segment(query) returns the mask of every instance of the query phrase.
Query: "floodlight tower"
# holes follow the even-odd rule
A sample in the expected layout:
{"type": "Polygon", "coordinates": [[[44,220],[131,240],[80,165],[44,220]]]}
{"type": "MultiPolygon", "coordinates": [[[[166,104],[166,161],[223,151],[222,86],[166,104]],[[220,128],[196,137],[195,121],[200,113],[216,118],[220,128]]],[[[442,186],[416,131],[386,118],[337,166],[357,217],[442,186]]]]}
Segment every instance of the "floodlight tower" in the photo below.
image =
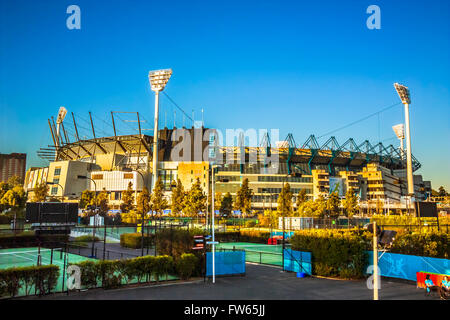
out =
{"type": "Polygon", "coordinates": [[[408,194],[410,197],[414,196],[414,188],[412,166],[412,159],[411,140],[410,131],[409,108],[409,104],[411,103],[410,96],[410,90],[406,86],[396,83],[395,82],[394,86],[401,100],[404,105],[405,115],[405,124],[407,160],[407,172],[408,190],[408,194]]]}
{"type": "Polygon", "coordinates": [[[401,157],[403,160],[404,154],[404,147],[405,131],[404,124],[398,124],[392,127],[392,128],[400,142],[401,157]]]}
{"type": "Polygon", "coordinates": [[[163,70],[149,71],[149,79],[151,87],[151,90],[155,92],[155,107],[154,126],[153,149],[153,169],[152,186],[151,190],[153,192],[158,176],[157,172],[158,158],[158,127],[159,105],[159,93],[164,90],[164,89],[172,74],[172,69],[165,69],[163,70]]]}
{"type": "Polygon", "coordinates": [[[65,107],[61,106],[59,110],[57,119],[56,124],[57,124],[56,133],[56,145],[57,151],[55,154],[55,161],[57,161],[58,153],[60,138],[60,126],[64,119],[67,113],[67,111],[65,107]]]}

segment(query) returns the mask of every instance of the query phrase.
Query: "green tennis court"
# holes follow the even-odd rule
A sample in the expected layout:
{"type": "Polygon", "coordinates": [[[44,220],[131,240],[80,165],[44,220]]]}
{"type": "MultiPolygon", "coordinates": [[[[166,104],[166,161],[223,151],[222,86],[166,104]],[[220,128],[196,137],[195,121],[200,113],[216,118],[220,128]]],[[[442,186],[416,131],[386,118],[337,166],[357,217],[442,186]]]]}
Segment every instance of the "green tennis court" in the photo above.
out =
{"type": "Polygon", "coordinates": [[[282,266],[282,245],[271,245],[251,243],[239,242],[233,242],[229,243],[221,243],[215,247],[219,250],[224,249],[230,250],[231,249],[242,250],[246,250],[246,261],[255,263],[282,266]]]}
{"type": "MultiPolygon", "coordinates": [[[[35,247],[30,247],[26,248],[20,248],[0,249],[0,269],[6,269],[16,267],[23,267],[36,265],[38,264],[39,248],[35,247]]],[[[52,264],[58,266],[60,270],[58,282],[54,291],[57,292],[61,292],[63,288],[63,280],[64,258],[66,258],[66,269],[69,264],[76,263],[87,260],[94,260],[89,258],[69,253],[65,254],[61,248],[50,249],[46,248],[40,248],[40,265],[48,265],[52,264]]],[[[19,292],[18,296],[25,295],[23,287],[19,292]]]]}
{"type": "MultiPolygon", "coordinates": [[[[62,292],[63,290],[67,290],[67,284],[65,281],[63,289],[63,274],[64,264],[66,269],[71,264],[77,263],[88,260],[97,260],[70,253],[65,254],[61,248],[50,249],[46,248],[41,248],[40,250],[36,247],[22,248],[0,249],[0,269],[6,269],[16,267],[23,267],[37,265],[39,254],[40,256],[40,264],[43,265],[51,265],[50,264],[58,266],[60,270],[57,284],[53,292],[62,292]],[[67,261],[64,263],[64,258],[67,261]]],[[[170,275],[166,275],[161,281],[174,280],[178,280],[178,277],[170,275]]],[[[20,288],[17,296],[25,296],[25,288],[20,288]]],[[[133,284],[138,283],[138,278],[133,278],[128,281],[128,284],[133,284]]],[[[122,278],[122,284],[127,284],[126,278],[122,278]]],[[[101,280],[99,280],[97,286],[101,288],[101,280]]],[[[150,281],[157,281],[152,275],[150,281]]],[[[33,288],[32,290],[28,292],[33,292],[33,288]]]]}

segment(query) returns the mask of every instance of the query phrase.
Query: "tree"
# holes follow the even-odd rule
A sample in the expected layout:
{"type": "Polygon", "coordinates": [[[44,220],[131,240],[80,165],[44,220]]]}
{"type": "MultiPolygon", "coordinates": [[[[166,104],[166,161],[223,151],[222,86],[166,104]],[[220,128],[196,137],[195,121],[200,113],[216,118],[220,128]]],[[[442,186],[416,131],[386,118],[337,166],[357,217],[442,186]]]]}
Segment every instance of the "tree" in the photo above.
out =
{"type": "Polygon", "coordinates": [[[233,205],[233,200],[231,194],[228,192],[227,192],[222,199],[221,203],[220,204],[220,211],[223,216],[227,216],[227,217],[231,215],[231,213],[233,205]]]}
{"type": "Polygon", "coordinates": [[[163,210],[167,208],[168,206],[167,200],[164,197],[163,191],[164,187],[162,182],[161,177],[159,177],[155,185],[153,192],[151,196],[151,210],[155,211],[157,213],[161,214],[163,210]]]}
{"type": "Polygon", "coordinates": [[[137,200],[137,212],[141,214],[141,218],[147,214],[151,209],[151,197],[149,191],[146,186],[144,187],[141,193],[138,195],[137,200]]]}
{"type": "Polygon", "coordinates": [[[26,204],[27,198],[26,193],[21,185],[16,185],[11,189],[6,192],[0,200],[0,202],[6,209],[10,209],[14,212],[18,213],[20,210],[24,209],[26,204]]]}
{"type": "Polygon", "coordinates": [[[350,218],[359,211],[358,199],[354,191],[350,188],[346,193],[346,196],[342,203],[346,213],[346,217],[350,218]]]}
{"type": "Polygon", "coordinates": [[[335,218],[339,216],[340,199],[338,194],[337,191],[335,191],[330,194],[328,199],[327,202],[327,208],[329,216],[335,218]]]}
{"type": "Polygon", "coordinates": [[[196,182],[189,191],[186,196],[184,209],[183,212],[188,216],[196,216],[200,212],[204,211],[206,207],[206,197],[201,187],[200,180],[197,178],[196,182]]]}
{"type": "Polygon", "coordinates": [[[297,211],[299,211],[299,209],[303,204],[304,203],[308,200],[307,195],[306,189],[301,189],[297,195],[296,203],[297,211]]]}
{"type": "Polygon", "coordinates": [[[314,215],[319,218],[323,218],[327,209],[327,202],[323,195],[319,195],[317,199],[314,202],[314,211],[315,209],[314,215]]]}
{"type": "Polygon", "coordinates": [[[98,194],[95,199],[97,207],[99,208],[100,213],[105,214],[106,214],[109,208],[108,205],[108,194],[105,188],[103,191],[98,194]]]}
{"type": "Polygon", "coordinates": [[[258,221],[260,226],[265,227],[273,228],[276,226],[277,220],[277,213],[275,210],[266,209],[263,213],[258,215],[258,221]]]}
{"type": "Polygon", "coordinates": [[[79,203],[79,207],[82,209],[86,209],[86,207],[91,205],[95,205],[95,192],[93,191],[88,190],[84,190],[81,195],[81,197],[79,203]]]}
{"type": "Polygon", "coordinates": [[[16,186],[23,186],[24,182],[22,178],[16,175],[14,175],[8,179],[7,184],[12,188],[16,186]]]}
{"type": "Polygon", "coordinates": [[[45,181],[39,183],[34,190],[34,202],[45,202],[46,199],[48,195],[49,188],[45,181]]]}
{"type": "Polygon", "coordinates": [[[122,202],[120,206],[120,208],[122,212],[128,212],[134,208],[134,195],[133,186],[132,182],[129,182],[127,190],[122,193],[122,202]]]}
{"type": "Polygon", "coordinates": [[[443,197],[448,195],[448,194],[444,187],[442,186],[440,186],[438,190],[438,196],[443,197]]]}
{"type": "Polygon", "coordinates": [[[278,204],[277,209],[277,211],[279,215],[284,217],[288,217],[293,215],[293,211],[292,202],[293,194],[291,191],[289,183],[285,183],[287,184],[284,184],[282,189],[278,197],[277,204],[278,204]]]}
{"type": "Polygon", "coordinates": [[[234,206],[235,210],[239,210],[245,215],[249,214],[251,211],[251,205],[252,191],[249,187],[249,182],[248,178],[245,178],[242,184],[242,185],[237,192],[234,206]]]}
{"type": "Polygon", "coordinates": [[[180,216],[183,209],[184,200],[186,195],[185,191],[180,179],[177,179],[176,186],[172,189],[171,206],[171,211],[174,216],[180,216]]]}
{"type": "Polygon", "coordinates": [[[215,203],[214,201],[215,210],[219,210],[221,206],[222,200],[223,200],[222,193],[218,192],[216,192],[215,195],[215,203]]]}

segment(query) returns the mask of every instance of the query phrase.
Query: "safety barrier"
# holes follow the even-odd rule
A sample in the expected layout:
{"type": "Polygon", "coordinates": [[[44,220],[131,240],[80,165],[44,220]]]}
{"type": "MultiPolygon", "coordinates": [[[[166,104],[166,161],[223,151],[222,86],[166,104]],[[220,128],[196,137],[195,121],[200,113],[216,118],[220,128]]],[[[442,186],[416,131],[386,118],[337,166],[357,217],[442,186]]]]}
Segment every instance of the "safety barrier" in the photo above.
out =
{"type": "MultiPolygon", "coordinates": [[[[225,251],[215,252],[215,276],[226,275],[241,275],[245,274],[246,270],[245,266],[246,258],[246,252],[243,250],[238,250],[234,251],[225,251]]],[[[212,252],[206,252],[206,276],[212,276],[212,252]]]]}
{"type": "Polygon", "coordinates": [[[308,275],[312,275],[312,261],[311,256],[312,258],[311,252],[307,252],[295,251],[291,249],[284,249],[284,270],[294,272],[302,272],[308,275]]]}
{"type": "MultiPolygon", "coordinates": [[[[450,275],[450,260],[446,259],[426,257],[409,255],[390,253],[379,252],[378,255],[379,259],[378,264],[381,276],[397,278],[416,281],[417,277],[416,273],[419,272],[432,273],[450,275]]],[[[373,265],[373,251],[367,251],[369,258],[369,265],[373,265]]],[[[369,274],[373,274],[370,270],[369,274]]]]}

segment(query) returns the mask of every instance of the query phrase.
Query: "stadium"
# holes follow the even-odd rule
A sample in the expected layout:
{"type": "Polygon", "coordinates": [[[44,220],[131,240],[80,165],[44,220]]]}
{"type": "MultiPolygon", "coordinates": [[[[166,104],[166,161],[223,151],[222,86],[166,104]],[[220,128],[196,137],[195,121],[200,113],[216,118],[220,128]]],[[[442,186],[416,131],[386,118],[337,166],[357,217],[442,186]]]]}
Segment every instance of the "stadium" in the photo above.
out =
{"type": "MultiPolygon", "coordinates": [[[[205,192],[209,194],[212,182],[212,164],[219,164],[215,185],[216,191],[222,194],[229,192],[234,196],[245,178],[253,192],[252,207],[257,210],[276,207],[277,198],[284,182],[289,182],[295,196],[301,189],[306,189],[307,197],[314,199],[321,195],[327,196],[331,191],[338,191],[342,198],[350,188],[358,193],[361,201],[381,201],[387,206],[405,207],[404,197],[407,193],[406,172],[406,158],[404,150],[390,145],[385,147],[382,143],[372,144],[368,140],[357,143],[352,137],[341,144],[332,136],[321,146],[313,134],[302,144],[297,144],[291,133],[282,141],[275,141],[276,146],[271,145],[272,139],[266,131],[260,139],[259,146],[253,147],[245,145],[246,137],[242,131],[236,133],[236,146],[221,146],[218,141],[218,130],[205,128],[202,124],[195,123],[190,129],[171,127],[158,130],[158,176],[162,178],[168,199],[170,199],[171,182],[180,178],[185,189],[189,189],[198,178],[205,192]]],[[[91,137],[85,135],[80,139],[79,126],[72,112],[72,120],[54,122],[53,118],[48,120],[52,144],[42,148],[37,152],[40,157],[49,162],[49,167],[29,169],[27,173],[25,183],[29,195],[33,195],[33,189],[44,180],[52,185],[49,195],[74,200],[78,199],[84,189],[99,191],[104,190],[108,191],[111,208],[118,209],[122,194],[131,182],[137,195],[145,186],[150,189],[153,169],[153,136],[144,133],[147,129],[143,126],[147,121],[137,112],[131,113],[111,112],[112,121],[108,124],[113,130],[113,135],[98,136],[99,131],[94,124],[93,117],[89,112],[91,137]],[[138,134],[119,134],[120,120],[138,134]],[[90,179],[79,180],[80,175],[90,179]],[[122,119],[124,113],[128,119],[122,119]]],[[[426,199],[432,186],[419,175],[414,175],[416,199],[426,199]]],[[[413,155],[413,172],[422,166],[413,155]]],[[[104,127],[106,122],[101,120],[104,127]]]]}

